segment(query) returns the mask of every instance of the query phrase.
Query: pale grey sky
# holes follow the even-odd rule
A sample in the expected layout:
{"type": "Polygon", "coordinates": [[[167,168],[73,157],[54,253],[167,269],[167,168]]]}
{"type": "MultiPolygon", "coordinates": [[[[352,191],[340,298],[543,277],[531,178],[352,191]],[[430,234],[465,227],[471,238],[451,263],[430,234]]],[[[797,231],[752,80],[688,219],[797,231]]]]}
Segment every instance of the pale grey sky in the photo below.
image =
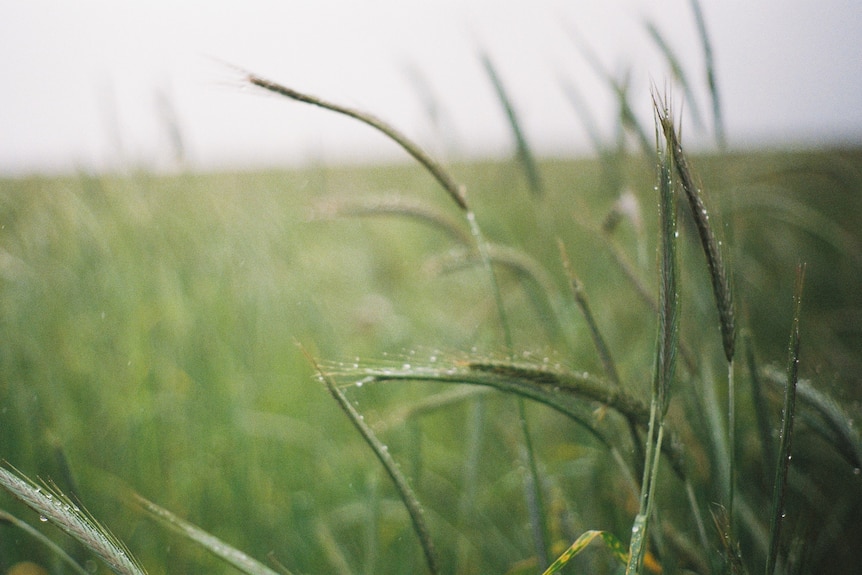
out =
{"type": "MultiPolygon", "coordinates": [[[[506,122],[477,56],[479,46],[491,56],[520,114],[527,136],[542,154],[582,154],[590,151],[587,133],[561,87],[561,78],[577,87],[606,139],[612,138],[614,100],[572,39],[577,34],[618,78],[629,68],[632,101],[645,121],[650,119],[649,83],[663,85],[670,72],[645,30],[644,20],[653,20],[680,57],[697,90],[697,106],[708,111],[702,55],[689,0],[507,0],[310,0],[77,0],[0,0],[0,174],[172,166],[168,116],[174,115],[185,146],[187,166],[197,169],[294,165],[315,161],[332,162],[403,158],[402,152],[379,135],[348,119],[244,88],[228,62],[295,88],[370,111],[393,123],[433,152],[446,156],[501,154],[512,148],[506,122]],[[436,127],[423,103],[422,83],[429,86],[441,115],[436,127]]],[[[857,0],[701,0],[713,44],[730,145],[820,146],[841,143],[862,144],[862,3],[857,0]]],[[[688,120],[684,132],[689,141],[708,148],[711,139],[688,120]]]]}

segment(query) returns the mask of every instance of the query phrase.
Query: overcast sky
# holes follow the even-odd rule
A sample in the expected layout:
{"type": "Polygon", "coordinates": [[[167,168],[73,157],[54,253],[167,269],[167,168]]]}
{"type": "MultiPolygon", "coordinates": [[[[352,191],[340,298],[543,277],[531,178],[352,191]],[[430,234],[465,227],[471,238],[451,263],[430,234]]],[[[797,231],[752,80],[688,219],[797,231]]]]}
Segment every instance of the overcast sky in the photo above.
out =
{"type": "MultiPolygon", "coordinates": [[[[666,85],[668,66],[647,33],[645,22],[652,21],[677,54],[696,89],[696,106],[685,105],[686,113],[698,108],[709,119],[703,55],[689,0],[426,0],[150,0],[0,1],[0,174],[148,167],[170,169],[181,151],[185,166],[196,169],[299,165],[304,163],[399,159],[403,153],[377,133],[348,119],[243,87],[238,67],[334,101],[360,107],[386,119],[440,156],[503,154],[512,149],[506,121],[477,53],[488,52],[509,92],[530,141],[544,154],[585,154],[591,152],[587,131],[563,86],[574,86],[605,139],[613,138],[614,98],[586,56],[586,45],[611,75],[622,79],[628,70],[632,102],[643,119],[650,120],[649,84],[666,85]]],[[[862,143],[862,3],[857,0],[701,0],[713,46],[729,144],[734,147],[755,145],[812,146],[862,143]]],[[[683,136],[702,147],[711,146],[711,126],[702,132],[689,116],[683,136]]]]}

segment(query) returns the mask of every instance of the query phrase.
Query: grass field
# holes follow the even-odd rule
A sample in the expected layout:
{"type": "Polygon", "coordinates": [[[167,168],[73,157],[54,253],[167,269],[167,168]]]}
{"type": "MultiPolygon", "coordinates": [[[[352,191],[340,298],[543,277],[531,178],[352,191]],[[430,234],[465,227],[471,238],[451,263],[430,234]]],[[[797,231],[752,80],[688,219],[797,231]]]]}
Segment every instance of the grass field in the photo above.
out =
{"type": "MultiPolygon", "coordinates": [[[[572,294],[558,243],[563,245],[627,394],[649,405],[658,318],[632,278],[655,300],[659,297],[659,215],[654,162],[634,157],[613,160],[542,160],[543,194],[536,198],[517,163],[494,162],[451,165],[452,174],[467,185],[469,201],[491,249],[512,346],[508,349],[488,275],[469,249],[471,231],[458,208],[421,167],[318,168],[287,172],[34,178],[0,180],[0,458],[31,478],[49,479],[76,497],[133,552],[150,573],[230,573],[234,569],[153,520],[124,495],[129,488],[270,566],[272,558],[294,573],[424,573],[425,560],[407,512],[386,471],[322,384],[305,353],[319,361],[391,453],[423,507],[444,573],[539,573],[544,562],[534,544],[537,528],[552,560],[588,529],[605,530],[627,543],[638,508],[639,452],[620,414],[586,398],[574,405],[614,450],[572,419],[538,402],[524,402],[531,448],[525,448],[516,399],[492,388],[431,381],[363,381],[363,373],[473,369],[479,363],[512,362],[538,370],[609,377],[587,321],[572,294]],[[530,453],[538,473],[540,506],[530,499],[530,453]]],[[[723,572],[733,567],[711,515],[721,518],[727,458],[736,462],[735,536],[745,570],[760,573],[769,547],[769,523],[796,265],[807,263],[801,318],[800,390],[779,567],[789,572],[848,573],[862,562],[862,484],[858,422],[862,413],[862,150],[727,154],[692,158],[729,261],[738,315],[735,446],[730,455],[725,440],[727,371],[710,277],[689,212],[680,209],[680,358],[667,419],[701,517],[695,513],[671,464],[661,466],[647,568],[675,572],[723,572]]],[[[65,573],[56,553],[7,521],[0,524],[0,573],[25,560],[65,573]]],[[[3,492],[0,508],[42,530],[82,565],[105,571],[84,549],[3,492]]],[[[602,544],[593,544],[562,572],[618,573],[623,568],[602,544]]]]}

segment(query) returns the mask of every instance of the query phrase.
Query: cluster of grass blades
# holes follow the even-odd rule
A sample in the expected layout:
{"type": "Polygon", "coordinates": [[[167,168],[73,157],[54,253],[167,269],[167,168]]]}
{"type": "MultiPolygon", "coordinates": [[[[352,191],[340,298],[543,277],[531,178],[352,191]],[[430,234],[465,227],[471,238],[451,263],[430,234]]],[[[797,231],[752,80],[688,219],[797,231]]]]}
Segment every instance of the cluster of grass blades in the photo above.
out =
{"type": "MultiPolygon", "coordinates": [[[[627,80],[617,80],[587,55],[618,99],[620,125],[655,167],[654,192],[641,203],[657,205],[653,238],[637,213],[638,201],[622,192],[599,227],[575,215],[575,226],[603,249],[624,286],[617,306],[643,309],[643,324],[654,330],[654,343],[621,358],[613,323],[588,295],[598,283],[578,269],[578,253],[595,247],[579,245],[555,229],[549,234],[551,259],[493,240],[480,206],[453,174],[404,134],[373,115],[294,90],[252,73],[243,78],[251,86],[360,121],[399,144],[443,189],[455,214],[431,202],[396,194],[373,198],[321,199],[312,219],[389,217],[418,222],[454,245],[447,253],[430,258],[425,270],[438,277],[476,269],[477,314],[489,328],[491,350],[408,352],[394,359],[331,363],[316,357],[310,341],[298,342],[303,356],[363,442],[361,450],[385,472],[386,486],[369,480],[370,512],[344,510],[370,524],[365,534],[340,538],[326,518],[314,517],[311,503],[296,512],[299,537],[312,539],[323,558],[316,564],[321,572],[372,573],[382,545],[411,533],[418,559],[398,563],[403,570],[449,573],[495,572],[500,565],[511,574],[584,572],[640,574],[669,573],[794,573],[848,563],[844,556],[832,561],[827,554],[847,550],[855,512],[862,510],[862,495],[843,492],[844,511],[825,510],[822,533],[805,528],[812,507],[829,497],[823,480],[840,473],[843,486],[859,491],[862,444],[851,411],[800,374],[804,266],[800,263],[792,296],[786,298],[792,319],[785,367],[761,365],[753,345],[754,326],[745,326],[745,298],[737,290],[728,245],[685,151],[668,97],[654,92],[655,144],[632,112],[627,80]],[[428,469],[425,419],[463,411],[464,419],[451,418],[432,433],[457,435],[464,450],[453,470],[428,469]],[[423,393],[368,422],[360,400],[413,385],[423,393]],[[497,451],[510,467],[493,484],[480,473],[482,459],[497,451]],[[364,539],[364,566],[343,545],[347,538],[364,539]],[[402,518],[412,531],[380,527],[385,512],[402,518]],[[394,429],[402,432],[407,449],[390,449],[383,437],[394,429]],[[624,248],[625,218],[636,235],[635,256],[624,248]],[[744,410],[737,378],[751,385],[744,410]],[[536,353],[532,339],[549,342],[550,352],[536,353]],[[823,474],[803,466],[817,460],[827,467],[823,474]],[[540,325],[534,331],[520,328],[525,317],[540,325]],[[520,523],[505,533],[495,522],[520,523]],[[654,246],[656,266],[650,266],[647,245],[654,246]],[[713,375],[719,365],[727,378],[713,375]],[[380,495],[391,486],[395,497],[380,495]],[[493,554],[506,556],[492,565],[493,554]]],[[[39,486],[8,465],[0,468],[0,484],[17,500],[79,542],[114,573],[139,575],[145,570],[113,533],[52,484],[39,486]]],[[[262,561],[152,501],[114,481],[104,491],[235,570],[252,575],[300,572],[289,545],[262,561]]],[[[509,122],[532,203],[546,202],[550,189],[496,68],[485,54],[481,59],[509,122]]],[[[12,513],[0,509],[0,529],[12,528],[43,545],[68,569],[83,573],[79,560],[12,513]]],[[[704,45],[716,140],[722,145],[724,136],[709,47],[698,2],[693,2],[704,45]]],[[[648,31],[666,58],[688,101],[694,93],[669,44],[651,23],[648,31]]],[[[624,144],[618,150],[598,149],[604,170],[614,171],[614,195],[626,177],[618,167],[624,144]]],[[[263,413],[230,411],[239,428],[264,429],[263,413]]],[[[297,427],[305,435],[320,432],[284,418],[270,427],[297,427]]],[[[186,371],[175,369],[179,387],[189,387],[186,371]]],[[[268,483],[263,490],[276,500],[279,490],[268,483]]]]}

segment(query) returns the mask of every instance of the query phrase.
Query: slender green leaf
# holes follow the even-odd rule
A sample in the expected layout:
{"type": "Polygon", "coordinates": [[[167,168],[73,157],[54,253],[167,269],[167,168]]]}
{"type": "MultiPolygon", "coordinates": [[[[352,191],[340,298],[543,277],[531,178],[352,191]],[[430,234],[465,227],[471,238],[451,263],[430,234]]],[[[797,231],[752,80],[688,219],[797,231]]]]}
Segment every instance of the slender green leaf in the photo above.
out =
{"type": "Polygon", "coordinates": [[[801,304],[804,282],[805,266],[801,263],[797,269],[796,282],[794,292],[793,316],[788,347],[788,362],[778,457],[775,473],[771,511],[770,536],[770,547],[766,563],[765,575],[771,575],[775,572],[781,540],[781,532],[785,514],[785,502],[789,469],[791,461],[799,362],[800,342],[800,324],[801,304]]]}

